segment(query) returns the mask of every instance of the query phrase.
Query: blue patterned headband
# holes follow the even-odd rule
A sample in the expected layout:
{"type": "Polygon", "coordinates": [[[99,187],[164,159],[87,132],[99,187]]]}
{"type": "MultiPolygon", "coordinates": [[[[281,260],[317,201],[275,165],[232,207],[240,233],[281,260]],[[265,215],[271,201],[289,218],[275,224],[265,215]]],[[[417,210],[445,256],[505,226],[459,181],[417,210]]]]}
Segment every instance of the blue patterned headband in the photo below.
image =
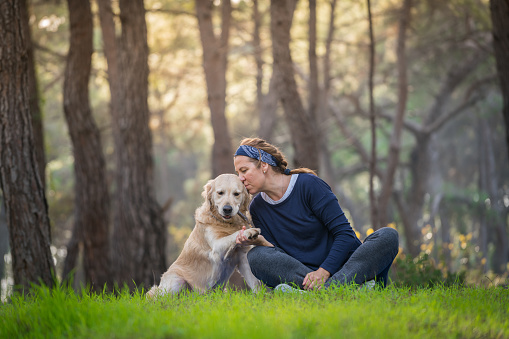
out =
{"type": "Polygon", "coordinates": [[[277,167],[277,161],[275,157],[268,153],[262,150],[252,146],[246,145],[241,145],[237,150],[235,153],[235,156],[240,155],[245,156],[262,161],[272,166],[277,167]]]}

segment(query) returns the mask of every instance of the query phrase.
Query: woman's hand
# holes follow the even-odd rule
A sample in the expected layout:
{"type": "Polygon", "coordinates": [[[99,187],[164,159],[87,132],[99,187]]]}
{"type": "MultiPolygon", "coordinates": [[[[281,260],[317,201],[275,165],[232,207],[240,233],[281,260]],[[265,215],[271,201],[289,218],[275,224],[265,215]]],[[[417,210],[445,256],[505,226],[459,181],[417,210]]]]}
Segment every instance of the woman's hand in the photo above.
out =
{"type": "Polygon", "coordinates": [[[328,271],[320,267],[318,270],[308,273],[304,279],[303,283],[305,291],[306,290],[321,289],[323,285],[326,281],[331,275],[328,271]]]}
{"type": "Polygon", "coordinates": [[[238,233],[236,239],[236,244],[242,246],[247,246],[252,245],[252,243],[254,239],[250,239],[246,237],[244,232],[246,229],[246,227],[244,225],[241,230],[238,233]]]}
{"type": "Polygon", "coordinates": [[[244,246],[259,245],[269,247],[274,247],[274,245],[273,245],[269,242],[260,234],[255,238],[249,239],[245,234],[246,228],[244,225],[241,230],[238,233],[236,238],[236,242],[237,246],[244,246]]]}

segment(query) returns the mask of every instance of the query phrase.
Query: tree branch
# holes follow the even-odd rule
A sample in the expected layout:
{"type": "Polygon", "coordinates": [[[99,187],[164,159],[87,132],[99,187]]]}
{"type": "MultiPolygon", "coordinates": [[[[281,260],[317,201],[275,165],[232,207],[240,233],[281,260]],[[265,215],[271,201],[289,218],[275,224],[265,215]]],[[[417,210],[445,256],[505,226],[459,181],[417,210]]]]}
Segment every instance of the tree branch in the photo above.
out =
{"type": "Polygon", "coordinates": [[[465,110],[473,105],[483,97],[483,94],[479,94],[466,101],[465,101],[459,106],[453,110],[445,114],[443,114],[436,120],[430,124],[426,125],[423,129],[422,133],[429,135],[437,131],[444,125],[453,118],[461,113],[465,110]]]}
{"type": "Polygon", "coordinates": [[[68,55],[59,53],[45,46],[43,46],[34,41],[32,41],[32,43],[35,48],[36,49],[45,52],[62,60],[66,60],[68,55]]]}
{"type": "Polygon", "coordinates": [[[149,13],[159,13],[175,15],[187,15],[196,18],[196,14],[194,13],[182,10],[174,9],[163,9],[159,8],[161,9],[146,9],[146,12],[149,13]]]}
{"type": "MultiPolygon", "coordinates": [[[[339,111],[330,99],[328,104],[331,112],[332,112],[337,124],[341,131],[344,135],[346,140],[350,142],[350,143],[357,151],[362,160],[362,163],[369,164],[370,160],[369,156],[367,151],[358,138],[347,128],[346,123],[343,116],[340,111],[339,111]]],[[[375,174],[380,178],[382,178],[382,173],[377,169],[375,169],[375,174]]]]}

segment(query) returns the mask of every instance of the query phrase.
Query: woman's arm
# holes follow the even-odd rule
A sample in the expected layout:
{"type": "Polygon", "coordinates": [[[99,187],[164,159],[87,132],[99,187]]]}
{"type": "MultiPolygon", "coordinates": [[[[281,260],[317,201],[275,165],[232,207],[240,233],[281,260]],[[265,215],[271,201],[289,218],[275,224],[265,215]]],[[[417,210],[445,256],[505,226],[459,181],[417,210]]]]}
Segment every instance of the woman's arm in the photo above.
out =
{"type": "Polygon", "coordinates": [[[332,238],[332,245],[326,257],[320,265],[321,268],[327,271],[332,275],[339,270],[341,266],[345,263],[352,251],[361,244],[339,204],[329,185],[327,185],[321,178],[309,176],[310,181],[306,185],[306,197],[307,203],[313,213],[327,229],[332,238]]]}
{"type": "Polygon", "coordinates": [[[332,198],[323,199],[320,203],[315,206],[317,215],[333,237],[333,243],[330,252],[322,264],[321,267],[333,274],[338,271],[343,264],[347,261],[350,252],[360,245],[360,243],[339,204],[335,196],[332,198]]]}

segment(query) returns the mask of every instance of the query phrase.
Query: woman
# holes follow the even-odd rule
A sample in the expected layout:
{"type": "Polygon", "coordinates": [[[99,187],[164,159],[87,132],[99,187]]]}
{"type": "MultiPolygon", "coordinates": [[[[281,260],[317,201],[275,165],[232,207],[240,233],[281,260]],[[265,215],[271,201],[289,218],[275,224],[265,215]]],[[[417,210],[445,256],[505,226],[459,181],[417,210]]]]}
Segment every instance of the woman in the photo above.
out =
{"type": "MultiPolygon", "coordinates": [[[[354,282],[359,285],[374,279],[385,288],[388,278],[388,272],[398,251],[398,232],[391,228],[383,228],[371,234],[361,243],[349,223],[330,187],[310,169],[302,168],[291,170],[287,168],[287,162],[283,154],[273,145],[260,138],[247,138],[242,141],[234,156],[235,169],[250,194],[255,195],[250,206],[250,211],[254,225],[261,229],[261,235],[275,247],[254,247],[247,255],[253,274],[268,286],[288,288],[286,284],[291,284],[305,290],[311,290],[334,285],[354,282]]],[[[250,245],[251,241],[240,232],[236,242],[242,246],[250,245]]]]}

